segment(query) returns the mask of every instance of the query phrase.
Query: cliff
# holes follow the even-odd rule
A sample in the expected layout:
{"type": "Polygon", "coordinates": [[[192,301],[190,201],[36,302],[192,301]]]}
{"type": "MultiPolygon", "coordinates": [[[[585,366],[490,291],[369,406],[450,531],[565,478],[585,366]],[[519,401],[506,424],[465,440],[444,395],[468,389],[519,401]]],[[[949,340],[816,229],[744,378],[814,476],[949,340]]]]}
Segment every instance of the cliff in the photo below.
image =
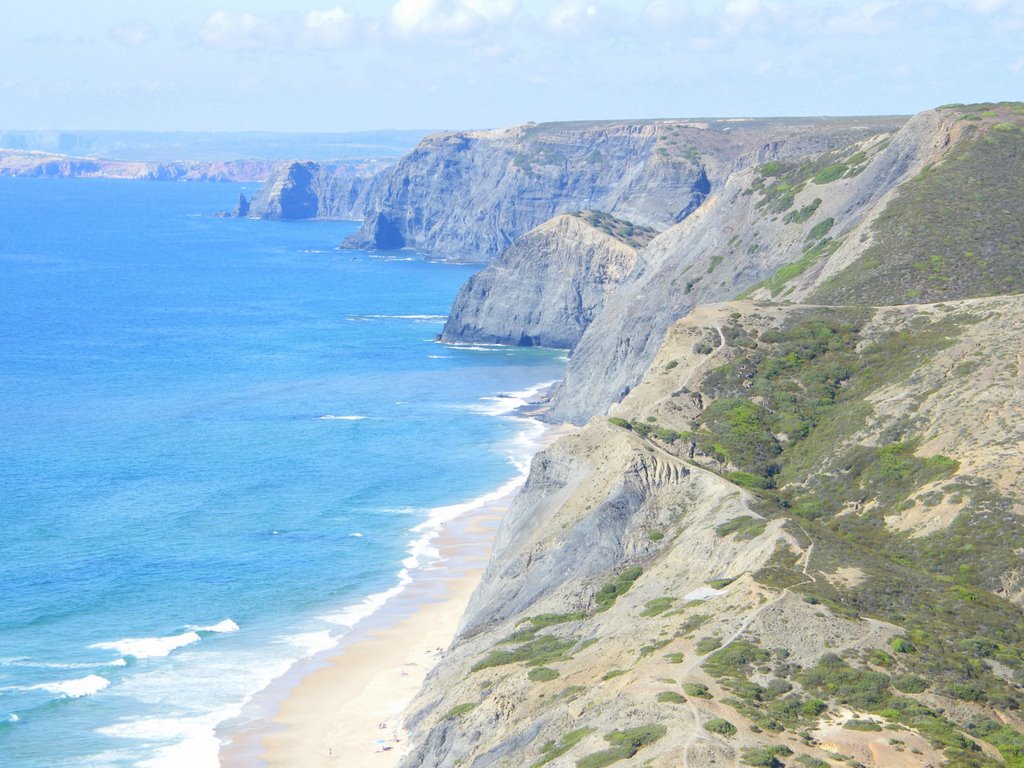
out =
{"type": "Polygon", "coordinates": [[[660,121],[532,124],[503,130],[436,134],[425,138],[373,191],[363,227],[344,244],[356,248],[414,247],[432,258],[468,261],[489,261],[505,250],[515,239],[557,214],[580,210],[600,210],[637,224],[663,230],[681,221],[699,207],[736,167],[768,159],[825,151],[893,129],[904,121],[897,118],[856,119],[660,121]]]}
{"type": "Polygon", "coordinates": [[[311,162],[293,162],[281,165],[252,197],[246,215],[251,218],[287,220],[319,218],[326,219],[361,219],[366,206],[366,200],[372,192],[376,167],[369,164],[326,166],[311,162]]]}
{"type": "MultiPolygon", "coordinates": [[[[1019,561],[1024,532],[1024,343],[1024,222],[1017,214],[1024,196],[1024,105],[1003,103],[930,110],[889,133],[863,137],[824,153],[760,156],[737,162],[699,210],[632,251],[636,263],[605,297],[578,339],[554,411],[586,424],[535,457],[526,484],[502,522],[490,563],[451,646],[408,714],[413,746],[402,766],[678,766],[747,765],[1016,766],[1024,753],[1024,572],[1019,561]],[[753,299],[708,303],[743,292],[753,299]]],[[[445,333],[548,333],[573,325],[563,297],[596,287],[588,270],[617,249],[580,218],[558,217],[527,234],[465,289],[445,333]],[[529,296],[547,307],[524,307],[529,296]]]]}
{"type": "Polygon", "coordinates": [[[634,268],[637,258],[637,248],[649,242],[656,232],[607,215],[589,212],[561,215],[541,225],[520,238],[489,267],[470,278],[457,295],[442,334],[442,341],[478,342],[561,348],[572,348],[606,300],[634,268]]]}
{"type": "Polygon", "coordinates": [[[838,753],[869,766],[994,765],[1015,753],[1024,723],[1017,714],[1024,634],[1021,573],[1015,547],[1022,539],[1022,427],[1011,415],[1022,407],[1020,339],[1024,329],[1024,300],[1017,296],[895,308],[771,306],[743,301],[702,307],[672,327],[644,379],[606,418],[597,418],[536,457],[526,486],[503,521],[490,564],[453,645],[422,691],[410,717],[415,747],[403,766],[598,766],[637,756],[646,765],[774,765],[773,759],[799,755],[798,765],[832,765],[838,753]],[[980,555],[964,561],[965,548],[980,555]]]}

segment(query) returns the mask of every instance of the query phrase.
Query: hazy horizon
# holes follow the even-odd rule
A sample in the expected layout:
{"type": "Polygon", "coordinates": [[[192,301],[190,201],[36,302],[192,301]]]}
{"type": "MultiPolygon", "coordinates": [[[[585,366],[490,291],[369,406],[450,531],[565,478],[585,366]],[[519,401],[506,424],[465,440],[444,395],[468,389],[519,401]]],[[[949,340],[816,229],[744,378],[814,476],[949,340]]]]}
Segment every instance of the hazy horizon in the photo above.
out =
{"type": "Polygon", "coordinates": [[[820,116],[911,114],[940,104],[1021,98],[1024,56],[1018,43],[1024,26],[1024,0],[838,0],[828,3],[774,0],[650,0],[646,2],[563,0],[399,0],[383,4],[360,0],[296,5],[279,0],[261,0],[138,5],[113,0],[76,8],[45,1],[8,9],[0,37],[0,124],[8,130],[344,133],[361,131],[489,128],[530,122],[687,117],[820,116]]]}

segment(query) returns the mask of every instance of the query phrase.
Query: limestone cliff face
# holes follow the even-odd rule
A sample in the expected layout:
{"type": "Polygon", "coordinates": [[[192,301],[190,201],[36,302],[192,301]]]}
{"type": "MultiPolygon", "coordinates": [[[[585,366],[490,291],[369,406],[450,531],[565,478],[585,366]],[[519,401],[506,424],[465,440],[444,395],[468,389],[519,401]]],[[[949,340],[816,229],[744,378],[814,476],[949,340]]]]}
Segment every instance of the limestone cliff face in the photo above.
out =
{"type": "Polygon", "coordinates": [[[438,134],[427,137],[378,184],[370,200],[365,225],[345,245],[360,248],[415,247],[432,258],[471,261],[491,261],[521,235],[557,214],[578,210],[600,210],[639,224],[662,230],[685,219],[738,167],[775,158],[833,149],[901,125],[901,119],[812,120],[718,120],[531,124],[510,129],[438,134]]]}
{"type": "MultiPolygon", "coordinates": [[[[501,523],[492,558],[450,650],[428,679],[409,715],[412,747],[403,768],[653,766],[832,765],[836,760],[878,768],[1014,764],[1024,737],[1024,570],[1019,562],[1024,532],[1024,302],[1019,209],[1024,104],[924,112],[897,131],[857,139],[826,155],[783,155],[779,146],[736,160],[704,205],[637,251],[635,264],[582,332],[552,413],[586,424],[535,457],[527,482],[501,523]],[[745,290],[757,300],[708,301],[745,290]]],[[[499,320],[550,328],[566,318],[559,302],[542,324],[523,302],[556,299],[583,274],[589,261],[567,257],[558,263],[577,270],[561,276],[544,261],[566,240],[586,249],[594,236],[561,217],[533,230],[486,270],[452,317],[462,318],[485,306],[499,320]],[[518,278],[501,272],[518,263],[518,278]]]]}
{"type": "Polygon", "coordinates": [[[554,402],[552,418],[580,423],[600,412],[634,386],[659,347],[670,324],[701,304],[729,299],[771,276],[785,265],[824,262],[840,247],[856,252],[866,246],[860,235],[882,210],[896,188],[942,154],[955,116],[934,112],[921,113],[895,133],[875,136],[826,155],[810,155],[764,163],[766,155],[757,156],[757,164],[734,168],[703,205],[692,216],[661,234],[639,253],[637,267],[598,314],[574,349],[564,382],[554,402]],[[793,168],[793,182],[763,176],[760,169],[776,166],[793,168]],[[834,179],[822,172],[831,166],[856,169],[856,173],[834,179]],[[799,190],[789,198],[774,189],[784,183],[799,190]],[[852,158],[860,165],[845,165],[852,158]]]}
{"type": "Polygon", "coordinates": [[[282,165],[252,197],[247,214],[251,218],[290,220],[319,218],[328,219],[358,219],[362,217],[367,198],[372,188],[373,171],[363,166],[324,167],[312,162],[294,162],[282,165]]]}
{"type": "Polygon", "coordinates": [[[589,217],[605,227],[601,229],[582,215],[565,214],[554,218],[522,236],[495,261],[468,281],[457,295],[442,335],[442,342],[477,342],[567,348],[575,346],[584,330],[609,297],[635,266],[637,255],[635,247],[649,240],[654,230],[640,230],[618,219],[589,217]],[[626,232],[639,234],[628,238],[626,232]]]}
{"type": "Polygon", "coordinates": [[[413,746],[403,768],[607,765],[704,766],[748,764],[796,754],[804,765],[828,765],[837,751],[869,767],[999,764],[998,750],[1024,728],[1015,710],[1017,653],[1024,648],[1019,607],[1022,580],[1015,550],[1021,523],[1022,427],[1009,414],[1019,411],[1024,300],[1013,296],[894,308],[787,306],[736,302],[703,306],[671,327],[641,382],[612,411],[536,455],[525,487],[502,522],[490,564],[464,618],[460,634],[415,701],[409,721],[413,746]],[[963,546],[986,549],[964,569],[963,546]],[[971,613],[967,621],[949,621],[950,611],[971,613]],[[772,463],[761,466],[763,440],[772,463]]]}

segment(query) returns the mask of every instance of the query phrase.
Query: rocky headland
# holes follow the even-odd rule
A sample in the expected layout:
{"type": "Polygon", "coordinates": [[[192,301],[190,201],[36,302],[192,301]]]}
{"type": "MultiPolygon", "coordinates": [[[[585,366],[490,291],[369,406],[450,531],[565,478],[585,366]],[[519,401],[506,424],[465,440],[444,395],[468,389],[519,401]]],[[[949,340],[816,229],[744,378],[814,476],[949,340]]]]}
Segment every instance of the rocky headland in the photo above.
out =
{"type": "Polygon", "coordinates": [[[244,206],[237,207],[233,215],[253,218],[287,220],[312,219],[361,219],[373,187],[377,166],[370,164],[342,165],[323,165],[312,162],[291,162],[279,165],[263,185],[244,206]]]}
{"type": "Polygon", "coordinates": [[[257,160],[210,161],[193,162],[179,161],[172,162],[112,160],[13,150],[0,150],[0,176],[79,178],[106,178],[135,180],[264,182],[279,164],[273,161],[257,160]]]}
{"type": "MultiPolygon", "coordinates": [[[[453,643],[408,712],[412,747],[402,766],[795,766],[1014,766],[1024,760],[1024,571],[1019,556],[1024,549],[1024,386],[1024,104],[1003,103],[941,108],[905,119],[824,121],[797,129],[769,121],[686,129],[727,134],[733,149],[695,153],[709,185],[698,201],[684,184],[656,206],[583,205],[539,223],[517,218],[506,250],[488,218],[459,213],[465,233],[445,255],[473,247],[498,257],[462,290],[445,330],[445,339],[561,346],[572,350],[568,372],[546,418],[582,425],[535,457],[527,483],[503,521],[491,560],[453,643]]],[[[408,245],[434,242],[429,218],[441,177],[407,175],[406,202],[422,215],[389,221],[408,245]]],[[[414,159],[420,169],[477,149],[468,137],[431,139],[437,157],[414,159]]],[[[413,160],[406,157],[372,198],[381,204],[413,160]]],[[[543,207],[499,198],[485,211],[534,210],[543,207]]],[[[650,124],[615,133],[649,137],[650,124]]],[[[471,184],[451,197],[467,200],[471,184]]]]}

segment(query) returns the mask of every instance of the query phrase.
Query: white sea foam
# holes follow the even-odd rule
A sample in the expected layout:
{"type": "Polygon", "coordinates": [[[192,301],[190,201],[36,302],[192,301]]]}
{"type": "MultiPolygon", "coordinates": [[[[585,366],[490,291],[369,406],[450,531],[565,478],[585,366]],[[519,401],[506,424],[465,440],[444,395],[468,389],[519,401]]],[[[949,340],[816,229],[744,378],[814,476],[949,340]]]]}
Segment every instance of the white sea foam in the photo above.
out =
{"type": "Polygon", "coordinates": [[[196,632],[223,633],[232,633],[240,631],[240,627],[236,622],[229,618],[215,624],[207,626],[187,625],[186,629],[196,632]]]}
{"type": "Polygon", "coordinates": [[[83,678],[60,681],[52,683],[45,683],[26,687],[24,690],[41,690],[56,694],[73,699],[92,695],[108,687],[111,681],[98,675],[90,675],[83,678]]]}
{"type": "Polygon", "coordinates": [[[113,650],[125,657],[129,656],[139,660],[150,658],[166,657],[176,649],[187,646],[200,641],[201,637],[196,630],[189,630],[180,634],[162,637],[138,638],[127,638],[110,642],[96,643],[88,647],[98,649],[113,650]]]}
{"type": "Polygon", "coordinates": [[[8,715],[7,720],[8,722],[15,723],[20,722],[20,718],[16,713],[12,713],[8,715]]]}
{"type": "Polygon", "coordinates": [[[329,414],[318,417],[319,420],[338,421],[358,421],[365,420],[369,417],[361,415],[336,415],[329,414]]]}
{"type": "Polygon", "coordinates": [[[319,617],[328,623],[350,629],[363,620],[374,614],[378,610],[389,600],[401,592],[412,580],[406,568],[398,573],[398,584],[387,590],[368,596],[358,603],[347,607],[335,614],[330,614],[319,617]]]}
{"type": "Polygon", "coordinates": [[[363,536],[364,535],[360,532],[351,532],[353,533],[349,533],[350,537],[362,538],[363,536]]]}
{"type": "Polygon", "coordinates": [[[288,636],[282,641],[298,649],[304,657],[312,656],[329,649],[337,645],[337,640],[327,629],[288,636]]]}
{"type": "Polygon", "coordinates": [[[96,729],[100,734],[116,738],[136,740],[152,743],[171,742],[165,746],[158,747],[149,758],[135,763],[140,768],[179,768],[186,765],[190,768],[218,768],[220,741],[216,735],[215,730],[218,723],[237,715],[237,708],[224,708],[196,717],[168,718],[141,718],[123,721],[114,725],[96,729]]]}
{"type": "Polygon", "coordinates": [[[8,666],[33,669],[71,670],[94,669],[98,667],[126,666],[126,662],[120,658],[113,661],[68,663],[39,661],[26,657],[19,657],[15,658],[0,658],[0,666],[8,666]]]}
{"type": "Polygon", "coordinates": [[[485,415],[502,416],[509,414],[533,401],[541,392],[555,384],[555,380],[539,384],[523,390],[504,393],[498,395],[481,398],[484,403],[469,405],[468,409],[485,415]]]}

